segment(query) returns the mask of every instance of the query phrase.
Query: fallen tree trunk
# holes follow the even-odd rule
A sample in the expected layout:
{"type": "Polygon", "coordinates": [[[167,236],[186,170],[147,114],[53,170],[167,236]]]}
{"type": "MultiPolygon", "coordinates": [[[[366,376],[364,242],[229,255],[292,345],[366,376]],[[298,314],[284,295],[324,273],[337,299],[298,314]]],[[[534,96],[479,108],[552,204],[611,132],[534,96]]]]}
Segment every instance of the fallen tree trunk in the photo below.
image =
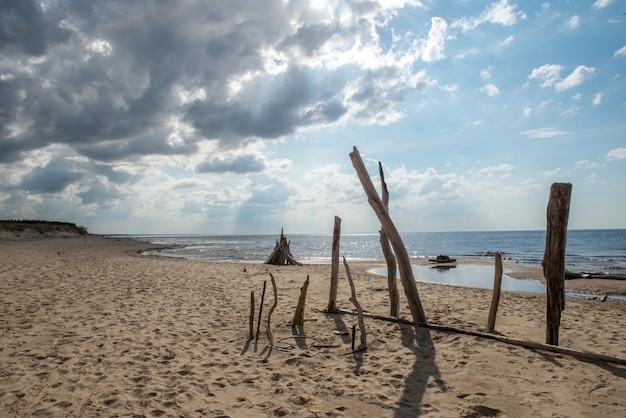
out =
{"type": "MultiPolygon", "coordinates": [[[[581,350],[542,343],[494,334],[475,331],[430,323],[416,323],[403,318],[390,317],[363,312],[363,316],[370,318],[389,322],[405,324],[445,332],[457,333],[477,337],[493,340],[517,346],[568,355],[585,360],[599,361],[623,365],[626,365],[626,358],[602,354],[589,351],[581,350]]],[[[359,313],[348,310],[342,309],[336,309],[333,313],[356,315],[359,313]]]]}

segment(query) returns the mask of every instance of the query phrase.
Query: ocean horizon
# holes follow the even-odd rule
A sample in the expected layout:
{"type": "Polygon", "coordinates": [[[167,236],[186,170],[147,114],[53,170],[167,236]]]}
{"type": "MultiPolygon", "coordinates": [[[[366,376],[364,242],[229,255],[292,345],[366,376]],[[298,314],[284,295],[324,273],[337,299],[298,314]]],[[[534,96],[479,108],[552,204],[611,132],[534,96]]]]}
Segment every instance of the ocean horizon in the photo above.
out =
{"type": "MultiPolygon", "coordinates": [[[[492,259],[495,252],[499,252],[505,261],[540,267],[545,245],[545,230],[524,230],[517,231],[410,232],[399,233],[410,258],[425,259],[444,254],[452,257],[474,259],[492,259]]],[[[111,237],[128,237],[143,241],[173,247],[153,253],[160,255],[207,261],[263,262],[272,252],[280,234],[243,234],[221,235],[181,234],[112,234],[111,237]]],[[[626,274],[626,229],[568,229],[566,248],[566,269],[573,271],[598,272],[609,274],[626,274]]],[[[297,260],[305,262],[330,262],[333,233],[290,234],[286,230],[285,235],[290,242],[291,252],[297,260]]],[[[383,260],[378,232],[366,233],[342,233],[340,239],[340,255],[349,260],[383,260]]]]}

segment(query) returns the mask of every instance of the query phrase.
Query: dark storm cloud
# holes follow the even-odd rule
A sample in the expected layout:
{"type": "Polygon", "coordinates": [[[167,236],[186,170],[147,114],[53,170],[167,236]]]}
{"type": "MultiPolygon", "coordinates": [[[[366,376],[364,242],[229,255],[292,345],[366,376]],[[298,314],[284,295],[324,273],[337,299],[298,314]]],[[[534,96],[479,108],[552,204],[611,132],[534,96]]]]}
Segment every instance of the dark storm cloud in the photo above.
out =
{"type": "MultiPolygon", "coordinates": [[[[217,141],[219,146],[233,150],[250,140],[279,138],[296,132],[302,127],[335,123],[348,114],[356,103],[361,110],[352,114],[365,121],[381,109],[385,110],[402,99],[401,91],[383,92],[371,81],[378,79],[393,80],[398,78],[398,70],[392,67],[371,71],[364,78],[358,65],[346,63],[330,68],[309,65],[301,61],[313,57],[316,51],[338,42],[342,48],[351,48],[357,42],[372,43],[373,22],[364,17],[377,7],[375,3],[361,2],[352,6],[352,24],[340,24],[339,13],[318,17],[321,12],[308,9],[308,3],[277,0],[245,1],[144,1],[140,2],[63,0],[39,3],[32,0],[6,0],[0,4],[0,51],[7,56],[0,61],[0,163],[11,163],[24,157],[26,152],[61,143],[94,160],[108,162],[139,158],[146,155],[189,155],[198,152],[200,141],[217,141]],[[345,94],[348,84],[359,92],[351,97],[345,94]],[[280,71],[267,71],[273,63],[281,67],[280,71]],[[191,129],[180,129],[180,123],[188,124],[191,129]]],[[[210,163],[200,169],[215,170],[210,163]]]]}
{"type": "Polygon", "coordinates": [[[72,168],[67,166],[60,158],[52,161],[43,167],[37,167],[23,178],[20,187],[28,191],[35,193],[54,193],[63,191],[67,186],[84,177],[83,173],[79,172],[72,168]]]}
{"type": "Polygon", "coordinates": [[[106,207],[110,206],[111,202],[124,196],[114,187],[107,187],[99,181],[95,180],[86,191],[78,193],[77,196],[81,199],[81,203],[86,204],[98,204],[106,207]]]}

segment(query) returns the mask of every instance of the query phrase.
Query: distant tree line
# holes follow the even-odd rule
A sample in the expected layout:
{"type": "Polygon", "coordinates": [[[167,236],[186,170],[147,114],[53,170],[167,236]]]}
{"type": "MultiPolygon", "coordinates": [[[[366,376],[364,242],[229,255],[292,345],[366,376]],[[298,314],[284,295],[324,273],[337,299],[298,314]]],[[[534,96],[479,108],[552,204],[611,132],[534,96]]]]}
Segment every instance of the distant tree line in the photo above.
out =
{"type": "Polygon", "coordinates": [[[43,234],[63,231],[76,233],[82,235],[87,235],[88,233],[87,228],[83,226],[78,226],[74,223],[57,221],[35,220],[24,220],[10,219],[8,220],[0,220],[0,230],[19,232],[27,229],[31,229],[43,234]]]}

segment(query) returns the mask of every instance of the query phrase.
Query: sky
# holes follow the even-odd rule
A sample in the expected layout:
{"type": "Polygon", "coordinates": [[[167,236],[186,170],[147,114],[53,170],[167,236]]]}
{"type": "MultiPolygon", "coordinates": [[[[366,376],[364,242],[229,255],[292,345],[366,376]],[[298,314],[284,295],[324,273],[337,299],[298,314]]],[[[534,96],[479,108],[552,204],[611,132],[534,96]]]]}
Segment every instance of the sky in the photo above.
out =
{"type": "Polygon", "coordinates": [[[342,233],[377,232],[380,226],[348,156],[356,146],[379,189],[378,161],[382,163],[390,196],[389,213],[399,231],[545,230],[550,184],[567,181],[573,185],[569,217],[569,229],[626,228],[626,3],[611,0],[528,2],[509,0],[486,1],[214,0],[1,0],[0,5],[0,218],[72,221],[97,234],[249,234],[332,233],[335,215],[342,219],[342,233]]]}

